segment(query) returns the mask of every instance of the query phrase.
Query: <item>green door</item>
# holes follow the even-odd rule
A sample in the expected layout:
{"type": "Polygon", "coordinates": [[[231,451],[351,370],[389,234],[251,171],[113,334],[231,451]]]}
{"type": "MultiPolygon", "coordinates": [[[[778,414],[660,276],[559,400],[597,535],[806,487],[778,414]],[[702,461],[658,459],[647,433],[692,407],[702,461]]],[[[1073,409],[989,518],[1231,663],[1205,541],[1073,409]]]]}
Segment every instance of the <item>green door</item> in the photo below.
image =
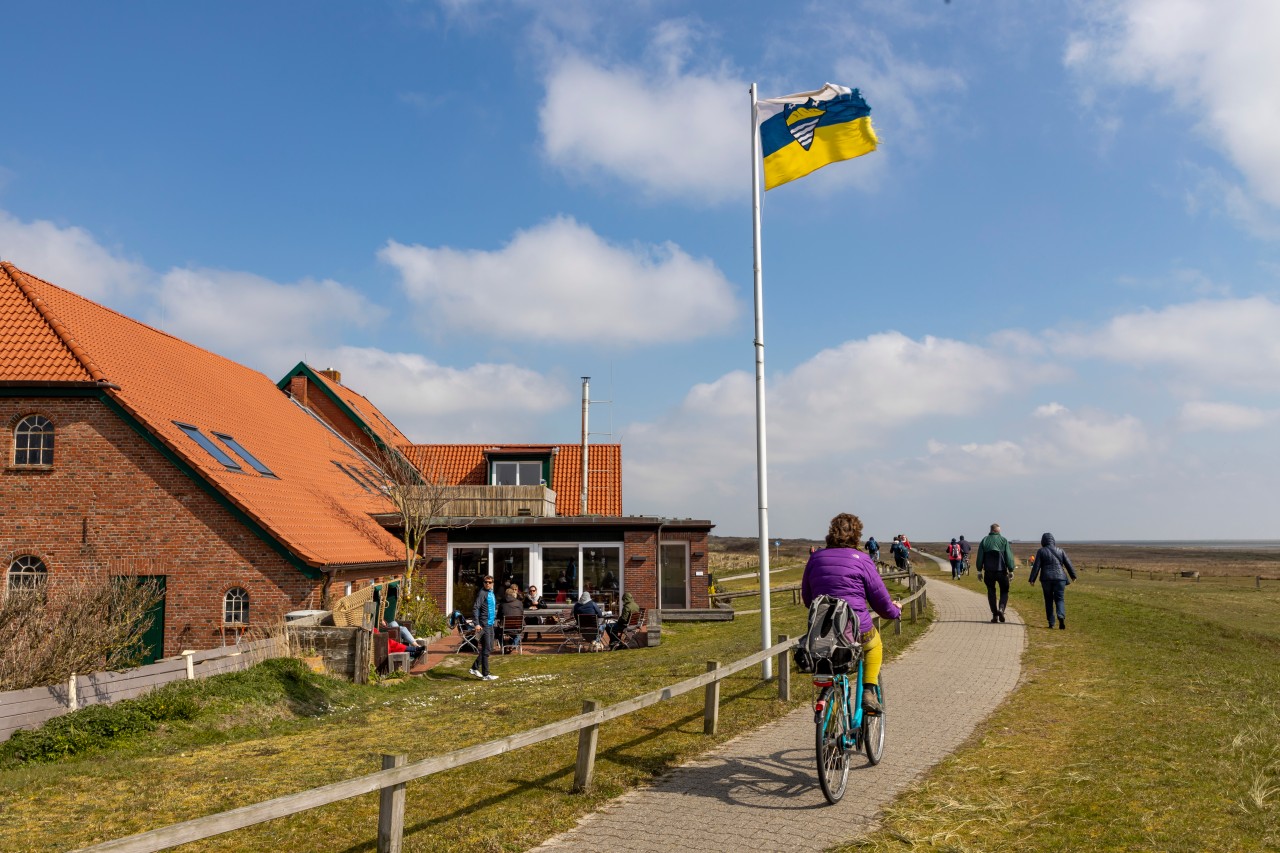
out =
{"type": "Polygon", "coordinates": [[[165,617],[165,600],[166,576],[140,576],[135,579],[139,585],[151,582],[156,584],[160,596],[158,600],[143,618],[151,620],[141,640],[141,654],[140,665],[152,664],[163,657],[163,652],[165,617]]]}

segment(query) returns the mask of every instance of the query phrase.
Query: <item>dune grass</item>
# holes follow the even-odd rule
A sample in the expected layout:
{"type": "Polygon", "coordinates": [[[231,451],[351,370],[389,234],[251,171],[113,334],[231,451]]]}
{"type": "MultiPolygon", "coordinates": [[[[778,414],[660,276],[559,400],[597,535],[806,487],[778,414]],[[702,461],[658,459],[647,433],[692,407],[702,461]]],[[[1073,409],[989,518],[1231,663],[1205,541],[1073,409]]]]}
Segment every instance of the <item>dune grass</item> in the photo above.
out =
{"type": "MultiPolygon", "coordinates": [[[[705,671],[707,660],[733,661],[759,649],[759,616],[745,615],[730,623],[667,623],[661,647],[617,653],[507,656],[492,662],[499,681],[484,684],[465,675],[470,657],[452,657],[425,676],[365,687],[306,682],[248,688],[238,681],[224,693],[214,679],[199,683],[206,712],[92,756],[0,771],[0,851],[67,850],[368,773],[379,768],[379,753],[406,753],[412,761],[532,728],[580,712],[584,697],[609,704],[705,671]]],[[[722,685],[719,735],[703,736],[701,691],[663,703],[601,728],[594,790],[570,795],[577,736],[572,735],[411,783],[407,789],[406,850],[523,850],[566,828],[610,798],[734,736],[779,717],[813,698],[807,680],[793,677],[793,702],[778,701],[775,683],[761,683],[756,669],[728,678],[722,685]]],[[[264,850],[373,851],[377,820],[377,796],[368,795],[181,848],[185,850],[254,851],[264,850]]],[[[773,602],[774,632],[795,635],[803,628],[804,610],[782,595],[773,602]]],[[[924,620],[885,640],[890,656],[897,653],[928,624],[924,620]]],[[[746,598],[743,609],[759,607],[757,598],[746,598]]]]}
{"type": "MultiPolygon", "coordinates": [[[[1013,695],[962,748],[888,808],[880,831],[840,849],[850,851],[1243,851],[1280,849],[1280,589],[1139,580],[1111,573],[1086,573],[1068,589],[1068,631],[1047,630],[1039,589],[1028,586],[1025,568],[1015,584],[1013,604],[1029,625],[1023,680],[1013,695]]],[[[980,589],[974,578],[962,583],[980,589]]]]}

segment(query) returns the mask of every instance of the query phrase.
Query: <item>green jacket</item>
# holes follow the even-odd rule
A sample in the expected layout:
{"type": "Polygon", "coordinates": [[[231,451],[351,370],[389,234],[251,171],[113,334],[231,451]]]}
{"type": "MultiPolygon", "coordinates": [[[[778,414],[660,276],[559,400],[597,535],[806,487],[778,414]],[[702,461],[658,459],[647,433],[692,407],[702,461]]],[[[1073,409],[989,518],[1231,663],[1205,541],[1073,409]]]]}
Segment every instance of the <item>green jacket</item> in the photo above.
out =
{"type": "Polygon", "coordinates": [[[1017,564],[1010,545],[1007,539],[1000,534],[991,533],[982,539],[978,547],[976,560],[975,564],[979,572],[985,571],[987,564],[986,553],[991,552],[993,556],[998,553],[1003,556],[1005,570],[1012,576],[1017,564]]]}

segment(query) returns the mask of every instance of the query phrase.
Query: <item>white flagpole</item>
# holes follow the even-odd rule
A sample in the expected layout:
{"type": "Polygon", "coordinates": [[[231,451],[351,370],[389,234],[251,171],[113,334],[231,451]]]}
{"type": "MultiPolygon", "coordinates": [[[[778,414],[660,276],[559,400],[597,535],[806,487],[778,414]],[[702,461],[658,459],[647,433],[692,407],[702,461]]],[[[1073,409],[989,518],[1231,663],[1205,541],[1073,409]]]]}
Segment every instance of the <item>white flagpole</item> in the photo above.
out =
{"type": "MultiPolygon", "coordinates": [[[[751,104],[752,176],[755,336],[754,340],[756,379],[758,511],[762,650],[771,648],[771,599],[769,587],[769,571],[767,474],[764,363],[763,300],[761,249],[761,212],[760,189],[761,149],[758,121],[757,87],[755,83],[750,86],[751,104]]],[[[772,658],[766,658],[762,664],[762,678],[768,680],[772,679],[772,658]]]]}

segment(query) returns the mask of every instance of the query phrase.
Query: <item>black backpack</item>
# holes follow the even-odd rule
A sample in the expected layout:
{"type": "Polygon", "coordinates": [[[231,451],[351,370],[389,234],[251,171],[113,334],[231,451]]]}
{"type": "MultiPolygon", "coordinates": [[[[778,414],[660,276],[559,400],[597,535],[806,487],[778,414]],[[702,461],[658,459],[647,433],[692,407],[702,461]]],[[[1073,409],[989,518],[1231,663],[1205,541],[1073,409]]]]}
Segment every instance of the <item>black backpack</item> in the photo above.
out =
{"type": "Polygon", "coordinates": [[[984,565],[981,568],[983,572],[993,577],[998,577],[1010,570],[1005,564],[1003,550],[987,550],[983,552],[983,561],[984,565]]]}
{"type": "Polygon", "coordinates": [[[840,598],[827,595],[819,595],[812,602],[809,609],[807,633],[795,651],[796,667],[802,672],[831,675],[847,673],[860,652],[860,645],[850,640],[851,628],[855,617],[847,602],[840,598]]]}

